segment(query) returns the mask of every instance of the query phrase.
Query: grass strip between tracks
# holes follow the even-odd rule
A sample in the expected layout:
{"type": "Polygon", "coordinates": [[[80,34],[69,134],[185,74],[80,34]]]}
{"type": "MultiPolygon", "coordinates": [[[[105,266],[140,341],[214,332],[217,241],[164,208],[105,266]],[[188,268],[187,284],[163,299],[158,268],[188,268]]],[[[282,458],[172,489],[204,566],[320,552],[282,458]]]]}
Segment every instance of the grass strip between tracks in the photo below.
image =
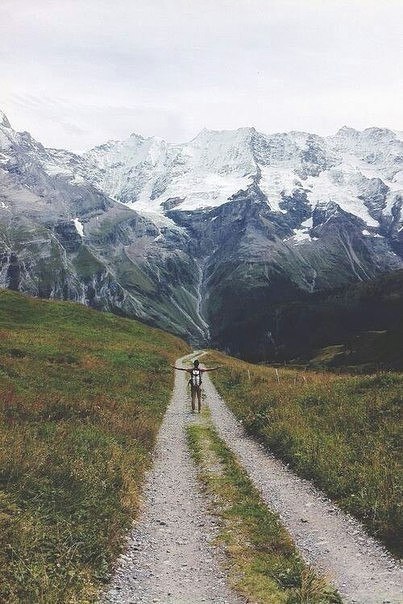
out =
{"type": "Polygon", "coordinates": [[[228,573],[233,587],[251,602],[278,604],[328,604],[341,602],[339,596],[322,577],[318,577],[311,568],[307,567],[297,552],[291,538],[281,523],[277,514],[269,510],[262,500],[258,492],[233,454],[219,437],[212,424],[206,411],[203,415],[199,423],[188,426],[188,440],[192,455],[198,466],[200,478],[209,496],[213,513],[220,519],[218,541],[223,546],[226,556],[228,573]]]}

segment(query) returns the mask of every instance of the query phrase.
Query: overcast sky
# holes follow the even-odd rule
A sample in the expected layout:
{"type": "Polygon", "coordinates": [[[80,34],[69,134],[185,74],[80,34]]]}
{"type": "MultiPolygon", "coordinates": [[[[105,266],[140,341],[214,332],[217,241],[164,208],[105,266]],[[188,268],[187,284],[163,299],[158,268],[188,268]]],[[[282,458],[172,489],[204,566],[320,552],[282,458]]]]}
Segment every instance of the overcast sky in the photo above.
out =
{"type": "Polygon", "coordinates": [[[0,108],[6,112],[14,128],[29,131],[44,144],[81,151],[112,138],[126,138],[132,131],[146,136],[157,135],[174,142],[190,140],[203,128],[228,129],[252,125],[264,132],[299,130],[329,134],[346,124],[360,129],[375,125],[402,130],[403,67],[402,46],[403,0],[35,0],[0,0],[0,108]]]}

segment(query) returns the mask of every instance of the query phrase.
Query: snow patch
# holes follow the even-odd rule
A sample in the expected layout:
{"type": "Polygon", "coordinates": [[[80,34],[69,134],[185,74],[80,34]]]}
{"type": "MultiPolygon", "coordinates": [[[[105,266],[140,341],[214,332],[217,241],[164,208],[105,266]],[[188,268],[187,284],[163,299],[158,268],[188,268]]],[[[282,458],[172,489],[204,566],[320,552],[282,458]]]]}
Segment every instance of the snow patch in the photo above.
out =
{"type": "Polygon", "coordinates": [[[310,241],[312,239],[306,229],[294,229],[294,234],[292,238],[293,239],[297,242],[308,241],[306,240],[310,241]]]}
{"type": "Polygon", "coordinates": [[[81,237],[84,237],[84,227],[80,220],[76,217],[77,218],[72,219],[72,223],[73,222],[78,233],[81,237]]]}
{"type": "Polygon", "coordinates": [[[374,232],[370,232],[366,229],[362,230],[362,232],[363,236],[370,236],[374,238],[380,238],[383,236],[379,234],[374,232]]]}
{"type": "Polygon", "coordinates": [[[316,177],[309,177],[306,182],[305,186],[308,190],[307,197],[310,203],[315,206],[321,203],[335,202],[339,205],[341,209],[348,213],[356,216],[360,218],[369,226],[378,227],[378,223],[369,213],[368,209],[364,204],[363,200],[358,199],[356,189],[358,184],[352,181],[344,172],[338,169],[334,169],[326,172],[322,172],[316,177]]]}
{"type": "Polygon", "coordinates": [[[297,229],[293,229],[293,235],[289,237],[283,238],[283,242],[292,240],[295,243],[299,243],[308,241],[312,242],[318,240],[318,237],[312,236],[310,234],[310,230],[312,227],[312,218],[305,220],[301,225],[301,227],[297,229]]]}
{"type": "Polygon", "coordinates": [[[283,195],[291,195],[295,189],[302,186],[300,181],[294,172],[289,167],[283,168],[276,166],[261,166],[261,178],[259,185],[262,191],[266,195],[271,211],[285,213],[287,212],[279,207],[283,199],[283,195]]]}
{"type": "MultiPolygon", "coordinates": [[[[146,211],[142,211],[140,214],[149,220],[158,228],[168,227],[168,228],[176,230],[185,232],[186,229],[177,225],[172,219],[160,213],[156,212],[146,211]]],[[[138,210],[135,203],[130,204],[123,204],[134,210],[138,210]]]]}
{"type": "Polygon", "coordinates": [[[76,184],[81,185],[86,183],[87,182],[88,182],[85,178],[80,175],[76,174],[75,173],[71,182],[74,184],[76,184]]]}
{"type": "Polygon", "coordinates": [[[11,156],[0,152],[0,163],[2,163],[3,164],[8,162],[11,158],[11,156]]]}
{"type": "Polygon", "coordinates": [[[309,228],[309,229],[313,227],[313,219],[312,217],[308,218],[308,219],[301,223],[301,226],[305,228],[309,228]]]}
{"type": "Polygon", "coordinates": [[[293,230],[293,235],[282,240],[287,241],[292,240],[297,243],[308,241],[315,241],[319,238],[310,236],[310,231],[313,226],[313,218],[311,217],[301,223],[300,228],[293,230]]]}
{"type": "Polygon", "coordinates": [[[54,163],[47,163],[43,165],[45,172],[50,176],[71,176],[72,174],[71,170],[64,166],[54,163]]]}

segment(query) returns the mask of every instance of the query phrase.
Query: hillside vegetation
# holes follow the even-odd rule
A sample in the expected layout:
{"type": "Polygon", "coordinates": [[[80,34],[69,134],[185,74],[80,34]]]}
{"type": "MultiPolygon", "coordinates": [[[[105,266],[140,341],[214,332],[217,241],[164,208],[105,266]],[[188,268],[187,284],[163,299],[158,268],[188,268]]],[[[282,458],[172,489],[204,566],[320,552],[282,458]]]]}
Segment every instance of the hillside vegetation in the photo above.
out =
{"type": "Polygon", "coordinates": [[[103,581],[108,578],[112,563],[122,544],[122,538],[137,510],[141,483],[162,417],[172,392],[173,378],[169,363],[188,351],[186,344],[172,336],[132,321],[97,312],[76,304],[35,300],[3,289],[0,293],[0,576],[0,602],[93,602],[103,581]]]}
{"type": "MultiPolygon", "coordinates": [[[[269,285],[259,287],[257,277],[245,286],[245,291],[234,293],[235,285],[227,288],[220,308],[219,330],[214,336],[214,347],[227,350],[234,355],[252,362],[283,362],[297,359],[332,368],[355,367],[355,370],[366,372],[382,369],[403,370],[403,270],[397,270],[366,281],[358,281],[344,287],[311,293],[289,287],[280,276],[271,277],[269,285]],[[323,355],[321,349],[331,347],[334,353],[329,356],[328,351],[323,355]]],[[[242,286],[236,283],[238,289],[242,286]]]]}
{"type": "Polygon", "coordinates": [[[370,531],[398,554],[402,553],[402,529],[401,498],[402,472],[400,448],[401,434],[399,415],[403,400],[403,375],[398,373],[380,373],[370,376],[338,375],[252,365],[214,352],[210,361],[223,365],[223,369],[211,375],[216,387],[247,430],[258,438],[302,476],[312,480],[343,508],[364,522],[370,531]]]}

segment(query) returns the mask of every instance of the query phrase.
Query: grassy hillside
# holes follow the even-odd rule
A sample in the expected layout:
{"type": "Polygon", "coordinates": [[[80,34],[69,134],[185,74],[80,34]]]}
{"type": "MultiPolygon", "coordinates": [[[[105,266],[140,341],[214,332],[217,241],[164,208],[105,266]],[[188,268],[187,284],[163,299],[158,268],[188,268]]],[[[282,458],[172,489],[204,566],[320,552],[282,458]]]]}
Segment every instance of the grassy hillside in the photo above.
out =
{"type": "Polygon", "coordinates": [[[402,553],[402,525],[401,502],[402,471],[400,450],[401,434],[399,416],[403,400],[403,375],[398,373],[383,373],[370,376],[335,375],[331,373],[319,373],[280,368],[276,369],[252,365],[214,352],[211,361],[224,365],[223,369],[211,375],[218,389],[248,431],[260,439],[277,455],[292,466],[297,473],[312,480],[343,508],[363,521],[370,530],[396,553],[402,553]]]}
{"type": "Polygon", "coordinates": [[[122,543],[122,538],[136,512],[142,478],[150,460],[150,452],[172,390],[173,378],[169,363],[189,350],[184,343],[172,336],[133,321],[94,311],[80,305],[36,300],[8,291],[0,291],[0,577],[0,602],[91,602],[107,577],[113,561],[122,543]]]}
{"type": "Polygon", "coordinates": [[[314,355],[306,364],[315,369],[328,369],[339,372],[356,373],[371,373],[375,371],[394,369],[399,371],[403,370],[403,320],[392,330],[380,330],[364,331],[350,337],[347,344],[335,344],[315,351],[314,355]]]}

